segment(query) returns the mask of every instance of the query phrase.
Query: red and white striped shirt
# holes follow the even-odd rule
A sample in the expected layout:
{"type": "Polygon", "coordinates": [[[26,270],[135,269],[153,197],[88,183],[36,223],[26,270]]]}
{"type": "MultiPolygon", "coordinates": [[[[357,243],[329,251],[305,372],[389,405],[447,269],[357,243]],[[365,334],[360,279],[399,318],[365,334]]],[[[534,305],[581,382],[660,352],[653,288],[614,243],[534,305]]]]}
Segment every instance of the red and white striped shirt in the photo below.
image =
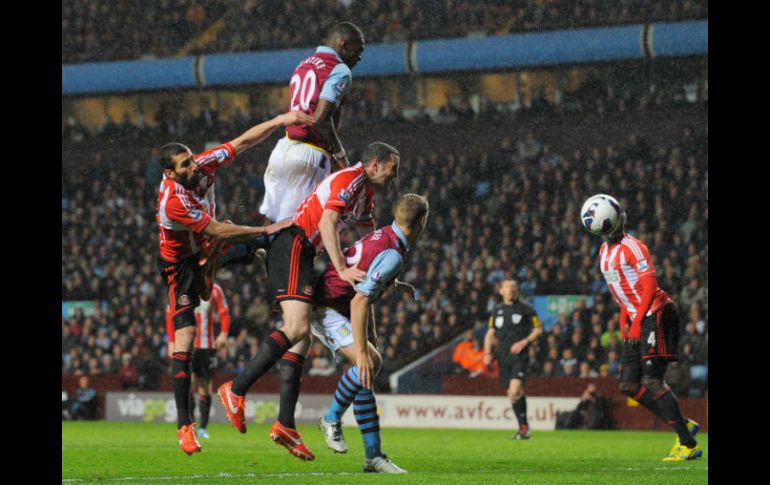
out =
{"type": "MultiPolygon", "coordinates": [[[[642,287],[640,280],[644,277],[656,275],[647,246],[637,239],[628,235],[624,235],[623,239],[616,244],[603,243],[599,251],[600,259],[600,268],[610,290],[618,304],[625,309],[632,319],[636,317],[638,307],[641,301],[642,287]]],[[[667,304],[673,302],[665,292],[656,286],[655,295],[647,315],[651,315],[667,304]]]]}
{"type": "MultiPolygon", "coordinates": [[[[195,346],[196,349],[211,349],[215,348],[214,342],[216,337],[214,326],[214,321],[215,311],[218,316],[220,327],[220,333],[228,333],[230,325],[230,319],[229,308],[224,294],[221,287],[214,283],[209,301],[201,301],[199,305],[195,310],[196,323],[197,327],[195,346]]],[[[169,344],[173,343],[175,339],[174,325],[169,306],[166,306],[166,327],[169,344]]]]}
{"type": "Polygon", "coordinates": [[[331,209],[341,214],[339,230],[345,227],[342,218],[349,215],[355,219],[357,224],[373,229],[374,225],[372,213],[374,205],[374,189],[365,173],[363,165],[359,163],[353,166],[336,172],[328,176],[317,185],[299,206],[293,220],[295,225],[302,228],[318,254],[323,248],[319,225],[324,209],[331,209]]]}
{"type": "Polygon", "coordinates": [[[180,184],[172,180],[164,178],[161,184],[157,207],[156,219],[159,226],[160,234],[159,240],[161,257],[168,262],[177,263],[193,255],[198,252],[204,237],[203,231],[212,218],[205,210],[201,199],[193,192],[186,189],[180,184]]]}

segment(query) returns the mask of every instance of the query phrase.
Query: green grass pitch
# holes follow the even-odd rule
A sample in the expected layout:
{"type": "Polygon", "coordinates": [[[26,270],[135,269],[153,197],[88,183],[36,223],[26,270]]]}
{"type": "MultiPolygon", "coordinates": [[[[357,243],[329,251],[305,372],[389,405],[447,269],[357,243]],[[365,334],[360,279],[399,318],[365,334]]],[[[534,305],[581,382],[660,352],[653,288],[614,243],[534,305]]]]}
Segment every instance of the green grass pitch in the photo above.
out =
{"type": "Polygon", "coordinates": [[[338,484],[388,483],[403,484],[469,483],[476,484],[668,484],[705,484],[708,480],[708,434],[697,435],[705,455],[690,462],[666,463],[660,461],[669,451],[676,437],[672,432],[602,431],[534,431],[530,441],[508,441],[511,430],[382,429],[383,447],[396,464],[410,471],[406,476],[389,476],[366,474],[362,472],[363,450],[360,434],[355,427],[343,428],[350,449],[346,455],[335,454],[325,446],[321,432],[312,425],[298,426],[303,439],[316,455],[314,462],[301,462],[268,439],[269,426],[250,425],[247,434],[242,435],[228,425],[210,425],[211,439],[202,440],[203,451],[190,457],[180,451],[176,440],[174,424],[101,422],[62,422],[62,482],[66,484],[106,483],[179,484],[311,483],[338,484]]]}

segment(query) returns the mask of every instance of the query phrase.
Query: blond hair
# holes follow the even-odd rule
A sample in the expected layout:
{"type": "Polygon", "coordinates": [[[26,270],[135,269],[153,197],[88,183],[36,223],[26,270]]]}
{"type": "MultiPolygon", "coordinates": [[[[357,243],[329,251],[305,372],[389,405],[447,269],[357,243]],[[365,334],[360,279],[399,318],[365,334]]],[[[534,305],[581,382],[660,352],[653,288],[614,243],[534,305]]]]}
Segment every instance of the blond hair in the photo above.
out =
{"type": "Polygon", "coordinates": [[[399,199],[394,208],[394,216],[397,224],[406,227],[412,227],[425,217],[426,217],[429,211],[429,204],[427,198],[418,194],[410,193],[404,195],[399,199]]]}

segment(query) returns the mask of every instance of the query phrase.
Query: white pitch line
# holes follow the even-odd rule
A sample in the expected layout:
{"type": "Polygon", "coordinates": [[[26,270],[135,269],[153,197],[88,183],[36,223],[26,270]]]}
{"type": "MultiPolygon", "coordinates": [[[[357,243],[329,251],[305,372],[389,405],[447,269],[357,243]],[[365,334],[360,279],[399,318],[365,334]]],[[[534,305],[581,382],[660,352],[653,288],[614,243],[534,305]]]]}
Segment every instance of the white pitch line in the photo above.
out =
{"type": "MultiPolygon", "coordinates": [[[[299,472],[287,473],[267,473],[263,474],[257,473],[236,474],[224,473],[225,472],[213,475],[194,475],[172,476],[138,477],[125,477],[82,479],[75,478],[71,479],[62,479],[62,483],[76,483],[92,481],[139,481],[162,480],[208,479],[227,478],[279,478],[302,477],[325,476],[340,476],[363,475],[365,472],[307,472],[303,473],[299,472]]],[[[586,470],[584,472],[641,471],[653,470],[658,471],[678,471],[703,470],[708,471],[708,466],[704,467],[664,467],[647,468],[639,467],[613,468],[606,468],[586,470]]],[[[502,471],[498,469],[480,469],[471,471],[476,474],[481,473],[498,473],[502,471]]],[[[539,472],[542,470],[534,470],[519,469],[516,473],[539,472]]]]}

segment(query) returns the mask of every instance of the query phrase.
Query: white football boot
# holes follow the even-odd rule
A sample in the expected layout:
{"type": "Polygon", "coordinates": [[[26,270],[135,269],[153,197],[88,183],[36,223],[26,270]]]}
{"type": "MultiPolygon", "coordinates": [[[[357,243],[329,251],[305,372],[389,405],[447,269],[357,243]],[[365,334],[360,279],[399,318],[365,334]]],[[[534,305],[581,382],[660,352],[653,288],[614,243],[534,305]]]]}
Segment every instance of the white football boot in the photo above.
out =
{"type": "Polygon", "coordinates": [[[402,474],[406,474],[407,471],[397,466],[384,454],[383,455],[370,459],[365,459],[364,464],[364,471],[374,473],[402,474]]]}
{"type": "Polygon", "coordinates": [[[336,453],[346,453],[348,450],[346,442],[342,432],[341,421],[335,422],[327,422],[323,415],[319,420],[319,427],[324,435],[327,446],[336,453]]]}

